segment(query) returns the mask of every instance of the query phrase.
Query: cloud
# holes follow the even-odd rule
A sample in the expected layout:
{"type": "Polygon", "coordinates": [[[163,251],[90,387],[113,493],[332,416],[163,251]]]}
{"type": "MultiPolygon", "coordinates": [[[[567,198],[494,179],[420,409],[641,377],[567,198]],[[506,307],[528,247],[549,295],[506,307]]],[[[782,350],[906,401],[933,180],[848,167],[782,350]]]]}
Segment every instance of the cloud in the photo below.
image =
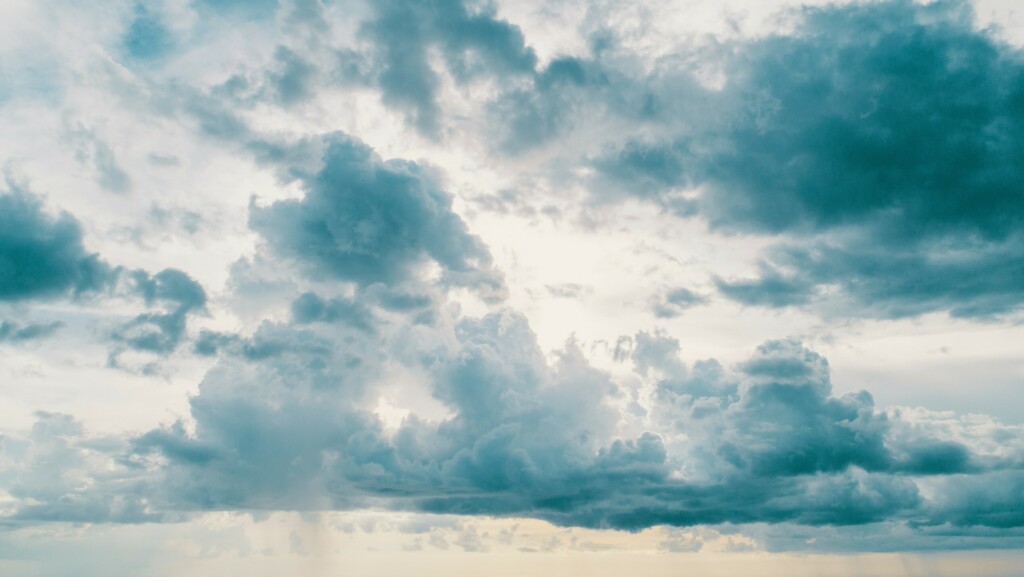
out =
{"type": "Polygon", "coordinates": [[[578,299],[590,291],[590,288],[576,283],[563,283],[552,285],[544,285],[548,294],[557,298],[578,299]]]}
{"type": "Polygon", "coordinates": [[[504,82],[510,76],[532,74],[536,61],[535,53],[525,45],[524,37],[518,27],[496,17],[492,7],[473,12],[460,0],[389,1],[374,3],[375,18],[364,25],[364,33],[375,45],[378,72],[377,79],[384,104],[406,112],[410,123],[422,133],[433,138],[441,138],[443,131],[442,110],[437,98],[442,79],[428,58],[431,48],[438,48],[447,70],[458,84],[465,84],[481,76],[489,76],[504,82]]]}
{"type": "Polygon", "coordinates": [[[279,0],[197,0],[195,3],[197,7],[211,11],[215,14],[230,18],[239,18],[243,20],[251,18],[264,18],[272,16],[278,8],[279,0]]]}
{"type": "Polygon", "coordinates": [[[674,145],[664,145],[660,143],[631,140],[618,147],[608,147],[593,159],[591,164],[600,177],[591,185],[598,193],[611,198],[630,196],[652,199],[659,199],[668,191],[692,185],[693,177],[685,167],[681,151],[676,150],[674,145]]]}
{"type": "MultiPolygon", "coordinates": [[[[204,289],[186,273],[176,269],[166,269],[153,276],[140,269],[129,274],[134,284],[134,292],[143,298],[144,303],[149,306],[159,303],[169,305],[165,312],[145,312],[118,327],[113,334],[113,340],[133,349],[165,355],[175,350],[185,336],[188,315],[204,309],[207,298],[204,289]]],[[[110,359],[116,364],[117,350],[110,359]]]]}
{"type": "MultiPolygon", "coordinates": [[[[3,522],[151,522],[208,510],[343,510],[372,507],[421,512],[538,518],[562,525],[635,531],[658,524],[764,527],[768,539],[822,527],[822,548],[893,548],[879,534],[921,548],[962,534],[967,546],[1021,542],[1022,428],[878,408],[868,392],[834,393],[827,359],[793,339],[766,341],[743,362],[682,361],[678,339],[640,331],[616,352],[618,378],[591,365],[576,341],[546,355],[523,314],[498,308],[506,289],[488,248],[457,214],[440,172],[423,162],[384,158],[357,138],[340,133],[294,137],[260,133],[238,104],[290,107],[315,99],[322,62],[310,57],[305,48],[277,43],[266,69],[204,89],[182,88],[163,104],[199,126],[197,132],[247,155],[299,195],[249,207],[249,224],[260,242],[231,273],[236,299],[287,277],[264,296],[277,306],[253,331],[200,331],[192,349],[211,363],[182,420],[129,437],[92,437],[72,417],[41,412],[30,435],[5,437],[0,482],[7,495],[3,522]],[[486,302],[488,313],[464,316],[449,289],[469,287],[486,302]]],[[[556,56],[541,68],[519,29],[487,9],[445,1],[377,4],[361,33],[370,51],[336,51],[353,77],[380,90],[383,102],[432,139],[446,138],[445,73],[460,87],[488,83],[483,110],[491,152],[526,153],[580,129],[591,110],[614,117],[579,154],[596,203],[639,197],[679,216],[700,214],[717,233],[775,236],[755,278],[713,278],[725,297],[756,306],[811,306],[832,314],[899,317],[940,310],[967,317],[998,315],[1019,307],[1021,267],[1018,179],[1019,63],[1016,53],[976,31],[959,3],[886,2],[805,9],[791,33],[738,42],[722,55],[723,85],[711,88],[671,57],[657,63],[649,76],[622,48],[593,37],[589,56],[556,56]]],[[[117,286],[148,308],[112,331],[118,346],[165,356],[188,339],[187,320],[207,310],[206,290],[183,270],[115,270],[84,249],[80,224],[68,214],[48,215],[36,197],[10,183],[0,205],[0,301],[72,298],[117,286]]],[[[162,55],[154,15],[138,8],[123,43],[141,61],[162,55]]],[[[277,3],[193,2],[202,17],[267,17],[277,3]]],[[[650,303],[659,318],[674,317],[709,297],[674,285],[650,303]]],[[[305,1],[277,21],[327,36],[322,4],[305,1]]],[[[43,337],[58,326],[2,322],[0,342],[43,337]]],[[[116,176],[116,164],[88,134],[84,146],[98,170],[116,176]]],[[[471,526],[452,542],[434,531],[435,545],[479,549],[483,543],[471,526]]],[[[543,284],[552,296],[578,299],[586,287],[543,284]]],[[[690,550],[701,543],[679,537],[665,547],[690,550]]]]}
{"type": "Polygon", "coordinates": [[[723,294],[742,303],[778,307],[814,303],[827,315],[893,318],[913,316],[944,309],[955,317],[992,317],[1018,309],[1021,303],[1018,287],[1024,274],[1024,253],[1017,238],[994,244],[972,241],[965,248],[958,241],[934,243],[923,246],[890,245],[878,239],[865,236],[851,240],[845,246],[822,242],[806,246],[785,244],[774,247],[761,267],[761,276],[748,279],[717,279],[716,283],[723,294]],[[824,296],[828,287],[841,289],[837,295],[824,296]]]}
{"type": "Polygon", "coordinates": [[[818,230],[865,224],[888,229],[890,238],[911,241],[952,233],[975,234],[986,240],[1000,240],[1020,228],[1022,215],[1008,209],[1022,201],[1017,162],[1024,144],[1016,128],[1024,119],[1024,85],[1019,81],[1024,62],[1014,49],[975,29],[969,4],[943,1],[923,6],[908,0],[804,10],[797,33],[753,42],[743,48],[725,88],[768,103],[765,110],[753,106],[722,135],[726,141],[698,169],[709,190],[700,203],[714,228],[776,232],[798,229],[818,230]]]}
{"type": "Polygon", "coordinates": [[[668,291],[652,300],[652,308],[657,318],[671,318],[679,316],[689,309],[704,304],[708,303],[708,298],[685,287],[678,287],[668,291]]]}
{"type": "Polygon", "coordinates": [[[255,72],[234,74],[212,90],[212,96],[242,106],[250,108],[255,105],[270,103],[285,107],[296,105],[308,101],[314,96],[320,76],[320,71],[316,65],[294,49],[279,44],[275,49],[269,63],[255,72]]]}
{"type": "Polygon", "coordinates": [[[29,324],[23,326],[15,322],[4,320],[0,322],[0,343],[8,342],[12,343],[16,343],[45,338],[53,334],[65,325],[59,321],[42,324],[29,324]]]}
{"type": "Polygon", "coordinates": [[[150,60],[158,58],[166,54],[174,48],[175,40],[172,33],[163,21],[159,13],[153,11],[151,7],[139,2],[134,5],[131,22],[122,39],[122,45],[125,52],[132,58],[140,60],[150,60]]]}
{"type": "Polygon", "coordinates": [[[167,518],[150,510],[146,495],[147,480],[137,470],[127,469],[120,465],[114,456],[123,451],[126,441],[122,438],[89,436],[73,417],[63,414],[39,412],[28,439],[6,438],[2,448],[6,457],[15,459],[19,466],[12,468],[0,468],[0,476],[8,493],[22,504],[6,521],[21,524],[53,521],[138,523],[156,521],[167,518]]]}
{"type": "MultiPolygon", "coordinates": [[[[264,323],[248,341],[229,345],[190,401],[193,427],[179,423],[97,449],[116,464],[108,473],[146,503],[145,513],[112,512],[106,504],[94,507],[92,518],[77,507],[64,510],[63,495],[74,495],[73,502],[101,503],[120,489],[101,478],[81,491],[62,485],[19,506],[18,518],[120,521],[218,509],[343,510],[373,506],[432,513],[532,517],[567,526],[637,530],[656,525],[692,526],[710,524],[812,526],[863,536],[861,549],[885,548],[874,532],[885,530],[915,547],[927,548],[937,527],[968,535],[983,529],[1010,540],[1022,523],[1015,493],[1024,459],[1024,447],[1000,439],[1020,438],[1019,429],[990,421],[953,421],[938,414],[879,411],[867,392],[833,395],[827,360],[794,340],[768,341],[731,369],[710,358],[688,366],[679,359],[679,342],[664,335],[638,333],[632,355],[638,377],[651,385],[645,433],[624,437],[617,428],[619,388],[608,375],[591,367],[571,341],[549,364],[522,316],[509,312],[427,326],[383,323],[373,308],[364,320],[375,323],[372,333],[350,322],[308,321],[304,307],[323,313],[331,302],[303,296],[294,323],[264,323]],[[396,430],[387,430],[374,410],[382,387],[399,364],[408,378],[425,379],[434,398],[448,408],[448,416],[430,421],[411,413],[396,430]]],[[[821,548],[858,547],[824,540],[821,548]]],[[[101,475],[87,467],[81,475],[101,475]]]]}
{"type": "Polygon", "coordinates": [[[81,163],[91,163],[95,172],[96,182],[105,190],[116,193],[125,193],[131,190],[132,184],[131,179],[119,164],[112,148],[91,129],[79,123],[73,124],[69,117],[65,115],[64,122],[64,130],[67,140],[75,149],[75,156],[81,163]]]}
{"type": "Polygon", "coordinates": [[[602,100],[606,92],[614,89],[615,84],[609,81],[607,72],[600,64],[590,60],[565,56],[553,60],[543,69],[536,72],[526,87],[509,90],[488,104],[488,126],[493,126],[494,133],[489,135],[496,143],[497,152],[501,154],[520,154],[547,144],[573,127],[579,110],[586,108],[586,104],[594,100],[602,100]]]}
{"type": "MultiPolygon", "coordinates": [[[[174,269],[166,269],[152,276],[143,269],[129,272],[120,267],[112,267],[96,254],[85,251],[81,224],[65,211],[55,217],[45,213],[40,197],[8,179],[8,190],[0,195],[0,300],[15,303],[43,300],[111,297],[120,290],[124,280],[131,286],[126,291],[130,297],[140,298],[145,305],[170,304],[169,310],[162,313],[146,312],[117,327],[112,336],[113,340],[134,349],[163,354],[173,351],[184,337],[187,316],[204,308],[207,296],[201,286],[184,272],[174,269]]],[[[60,320],[43,325],[31,324],[23,327],[4,321],[1,340],[16,342],[48,336],[64,324],[60,320]]]]}
{"type": "Polygon", "coordinates": [[[394,284],[412,277],[421,277],[424,265],[433,262],[442,269],[442,282],[475,288],[488,299],[501,298],[503,282],[491,265],[491,255],[479,238],[469,233],[465,224],[451,209],[452,198],[441,186],[439,175],[427,167],[413,162],[396,160],[384,161],[369,147],[348,136],[337,134],[325,138],[322,169],[305,181],[305,194],[301,199],[280,201],[266,207],[251,207],[250,226],[263,236],[272,252],[297,263],[313,277],[350,281],[364,287],[377,283],[394,284]]]}
{"type": "MultiPolygon", "coordinates": [[[[637,101],[623,95],[649,93],[652,114],[664,127],[642,122],[619,141],[606,142],[584,162],[593,174],[585,179],[598,203],[633,197],[651,201],[680,216],[700,215],[716,233],[771,235],[780,239],[766,254],[757,276],[717,279],[721,294],[744,304],[773,307],[802,306],[828,316],[897,318],[944,310],[957,317],[993,317],[1020,309],[1023,260],[1019,249],[1024,222],[1021,161],[1024,156],[1024,55],[984,30],[977,30],[970,4],[953,0],[926,4],[895,0],[804,8],[788,13],[793,29],[756,39],[731,41],[727,48],[698,54],[719,68],[723,85],[711,89],[696,81],[697,72],[687,59],[665,59],[675,70],[657,66],[647,77],[617,73],[616,62],[597,53],[589,65],[603,69],[613,88],[589,91],[587,100],[605,104],[604,122],[613,124],[629,113],[611,103],[637,101]]],[[[558,115],[571,123],[572,110],[558,115]]]]}
{"type": "Polygon", "coordinates": [[[87,252],[83,244],[81,225],[69,213],[61,213],[55,217],[45,212],[41,201],[37,196],[8,178],[6,191],[0,192],[0,301],[20,301],[71,296],[75,297],[98,291],[111,285],[117,273],[96,254],[87,252]]]}

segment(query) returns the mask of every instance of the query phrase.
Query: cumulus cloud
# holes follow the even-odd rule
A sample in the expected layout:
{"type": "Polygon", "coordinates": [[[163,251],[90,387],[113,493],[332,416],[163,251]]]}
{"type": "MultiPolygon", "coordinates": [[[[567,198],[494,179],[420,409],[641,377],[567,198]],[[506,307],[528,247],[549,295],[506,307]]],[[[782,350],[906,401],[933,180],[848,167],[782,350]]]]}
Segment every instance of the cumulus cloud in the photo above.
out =
{"type": "MultiPolygon", "coordinates": [[[[77,219],[63,211],[56,217],[46,212],[41,199],[29,190],[8,180],[8,190],[0,195],[0,301],[15,303],[61,299],[77,301],[87,298],[97,302],[123,292],[131,298],[140,298],[147,307],[157,304],[171,304],[167,312],[146,312],[119,326],[112,335],[113,341],[130,348],[166,355],[176,348],[185,335],[187,315],[202,310],[206,301],[206,293],[197,282],[179,269],[166,269],[152,276],[144,270],[129,271],[110,265],[96,253],[88,253],[84,247],[82,227],[77,219]]],[[[0,341],[16,342],[46,337],[64,325],[60,320],[48,323],[21,325],[13,321],[3,321],[0,331],[0,341]]]]}
{"type": "MultiPolygon", "coordinates": [[[[79,493],[62,486],[19,507],[17,516],[83,520],[80,508],[65,508],[64,495],[96,505],[93,521],[116,521],[218,509],[342,510],[372,506],[424,512],[541,518],[560,525],[637,530],[656,525],[757,524],[819,527],[862,527],[863,548],[877,548],[876,532],[910,533],[908,542],[925,548],[935,527],[956,531],[1017,531],[1022,517],[1015,498],[1024,456],[1021,445],[1001,445],[1000,438],[1020,438],[1020,430],[994,422],[951,422],[939,415],[894,413],[878,410],[867,392],[833,395],[827,360],[793,340],[766,342],[745,361],[729,367],[710,359],[689,366],[678,358],[679,342],[665,335],[637,334],[631,360],[649,387],[647,432],[623,438],[614,401],[623,393],[608,375],[591,367],[571,341],[552,365],[543,356],[523,316],[509,312],[416,329],[419,338],[407,339],[408,328],[379,325],[374,335],[351,323],[310,322],[301,312],[295,324],[265,323],[245,347],[223,353],[190,402],[193,427],[178,423],[100,450],[117,464],[110,474],[147,505],[144,512],[112,512],[104,500],[121,490],[101,478],[79,493]],[[388,430],[373,407],[396,361],[425,382],[450,415],[438,420],[407,416],[397,430],[388,430]]],[[[18,470],[33,471],[31,461],[18,470]]]]}
{"type": "Polygon", "coordinates": [[[8,342],[11,343],[16,343],[45,338],[53,334],[63,326],[63,322],[55,321],[48,323],[22,325],[16,322],[4,320],[0,322],[0,343],[8,342]]]}
{"type": "Polygon", "coordinates": [[[336,134],[326,137],[321,170],[305,180],[306,192],[302,199],[279,201],[267,207],[252,206],[249,225],[266,239],[268,248],[276,254],[295,261],[314,277],[341,279],[365,286],[377,283],[392,284],[413,276],[422,276],[422,267],[431,262],[441,267],[443,283],[475,288],[488,299],[500,298],[504,289],[502,279],[492,267],[489,251],[479,238],[469,233],[465,224],[452,209],[452,198],[442,187],[439,175],[428,167],[402,160],[384,161],[368,146],[348,136],[336,134]]]}
{"type": "MultiPolygon", "coordinates": [[[[481,104],[482,130],[494,156],[516,155],[560,143],[546,153],[557,179],[580,179],[598,205],[635,197],[661,206],[672,215],[701,218],[715,234],[775,236],[780,241],[764,254],[757,276],[716,277],[719,293],[742,304],[777,308],[801,305],[824,315],[900,318],[942,310],[958,317],[987,318],[1020,309],[1021,195],[1020,191],[1022,60],[1021,52],[977,26],[970,3],[954,0],[921,4],[904,0],[804,8],[787,13],[792,28],[760,38],[688,45],[692,53],[670,54],[647,65],[609,30],[591,34],[588,52],[554,57],[544,65],[518,66],[519,80],[507,83],[481,104]],[[717,85],[703,78],[710,67],[721,80],[717,85]]],[[[422,119],[435,119],[444,114],[435,96],[438,82],[421,51],[415,54],[417,74],[402,74],[412,98],[404,104],[422,119]]],[[[403,42],[419,46],[427,42],[411,33],[403,42]]],[[[493,73],[502,73],[504,66],[481,58],[493,73]]],[[[501,54],[518,54],[519,41],[501,54]]]]}
{"type": "Polygon", "coordinates": [[[745,304],[775,307],[811,304],[830,315],[894,318],[944,310],[964,318],[996,315],[1019,309],[1022,262],[1019,247],[1024,216],[1020,169],[1024,143],[1021,138],[1024,56],[976,27],[970,5],[954,1],[922,5],[905,0],[803,9],[795,14],[795,31],[737,43],[722,64],[725,85],[718,91],[692,88],[678,98],[684,101],[710,100],[718,113],[668,138],[636,138],[598,154],[591,166],[621,194],[653,199],[682,214],[699,213],[714,232],[783,235],[787,238],[768,252],[758,277],[717,279],[723,295],[745,304]],[[699,197],[679,197],[679,190],[699,188],[699,197]]]}
{"type": "Polygon", "coordinates": [[[708,297],[685,287],[679,287],[667,291],[652,300],[652,308],[657,318],[670,318],[678,316],[682,314],[688,309],[704,304],[708,302],[708,297]]]}
{"type": "Polygon", "coordinates": [[[101,260],[97,254],[88,252],[84,246],[81,226],[70,214],[64,213],[54,216],[46,212],[40,199],[22,186],[7,178],[7,189],[0,194],[0,301],[18,301],[82,295],[98,291],[110,285],[116,274],[114,269],[101,260]]]}

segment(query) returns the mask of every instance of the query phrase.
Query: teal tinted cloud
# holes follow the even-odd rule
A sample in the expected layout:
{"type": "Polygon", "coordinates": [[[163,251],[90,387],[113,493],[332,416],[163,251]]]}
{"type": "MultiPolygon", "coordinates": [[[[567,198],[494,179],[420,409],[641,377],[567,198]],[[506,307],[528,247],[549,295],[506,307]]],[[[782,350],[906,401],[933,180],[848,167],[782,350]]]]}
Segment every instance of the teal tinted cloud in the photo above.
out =
{"type": "Polygon", "coordinates": [[[736,44],[722,63],[726,80],[719,92],[691,87],[676,98],[697,107],[708,101],[717,116],[689,121],[692,130],[670,141],[630,140],[595,157],[591,164],[607,181],[597,189],[652,199],[683,215],[699,214],[714,231],[729,234],[783,235],[787,240],[768,251],[759,277],[718,279],[721,294],[745,304],[776,307],[822,304],[830,315],[893,318],[943,310],[962,317],[990,317],[1020,308],[1024,266],[1019,248],[1024,230],[1024,190],[1021,186],[1024,150],[1024,55],[976,27],[970,5],[952,0],[921,5],[907,0],[802,9],[794,32],[736,44]],[[699,197],[680,198],[678,190],[700,186],[699,197]]]}
{"type": "Polygon", "coordinates": [[[465,224],[451,209],[452,197],[443,190],[438,176],[431,169],[413,162],[398,160],[384,161],[369,147],[348,136],[337,134],[326,137],[321,170],[305,180],[306,193],[302,199],[279,201],[267,207],[252,207],[249,225],[264,237],[271,251],[296,262],[314,277],[343,279],[365,286],[377,283],[393,284],[418,274],[416,270],[431,261],[442,267],[446,282],[478,288],[488,294],[500,294],[503,284],[491,266],[491,255],[480,239],[469,233],[465,224]]]}
{"type": "Polygon", "coordinates": [[[83,245],[81,225],[71,215],[64,213],[54,216],[46,212],[40,199],[29,191],[9,181],[8,189],[0,194],[0,301],[12,301],[80,295],[101,290],[113,281],[115,272],[94,253],[87,252],[83,245]]]}

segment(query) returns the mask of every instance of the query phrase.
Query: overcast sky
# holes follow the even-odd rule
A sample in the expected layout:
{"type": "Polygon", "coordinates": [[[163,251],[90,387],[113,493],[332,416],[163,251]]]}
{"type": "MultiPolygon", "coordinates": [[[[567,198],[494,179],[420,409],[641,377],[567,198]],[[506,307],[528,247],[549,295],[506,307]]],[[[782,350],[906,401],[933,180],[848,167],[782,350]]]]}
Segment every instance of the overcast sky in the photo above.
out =
{"type": "Polygon", "coordinates": [[[678,575],[681,567],[697,575],[1013,575],[1024,559],[1024,17],[1009,0],[830,2],[671,0],[610,1],[342,0],[4,0],[0,13],[0,573],[25,576],[380,575],[678,575]]]}

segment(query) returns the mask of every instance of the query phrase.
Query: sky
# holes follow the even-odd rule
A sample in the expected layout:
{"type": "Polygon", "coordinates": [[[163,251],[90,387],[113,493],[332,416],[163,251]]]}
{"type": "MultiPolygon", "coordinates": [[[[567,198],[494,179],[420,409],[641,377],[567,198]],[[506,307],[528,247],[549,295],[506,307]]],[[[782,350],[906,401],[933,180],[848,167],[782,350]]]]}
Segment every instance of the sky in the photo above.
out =
{"type": "Polygon", "coordinates": [[[219,0],[5,0],[0,9],[0,574],[25,576],[384,575],[819,575],[1010,576],[1024,562],[1024,15],[1008,0],[761,1],[219,0]]]}

